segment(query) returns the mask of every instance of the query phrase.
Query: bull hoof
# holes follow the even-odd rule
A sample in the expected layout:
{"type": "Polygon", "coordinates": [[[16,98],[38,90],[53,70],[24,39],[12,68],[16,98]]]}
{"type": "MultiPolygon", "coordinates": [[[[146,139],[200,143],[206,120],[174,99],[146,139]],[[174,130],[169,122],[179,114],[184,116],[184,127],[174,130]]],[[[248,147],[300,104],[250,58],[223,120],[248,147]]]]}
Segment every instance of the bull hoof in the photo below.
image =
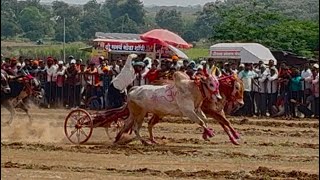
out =
{"type": "Polygon", "coordinates": [[[238,139],[236,140],[240,139],[240,134],[237,132],[236,131],[233,135],[235,139],[238,139]]]}
{"type": "Polygon", "coordinates": [[[210,138],[216,135],[215,134],[215,133],[213,129],[212,128],[209,128],[205,129],[205,132],[208,136],[210,138]]]}
{"type": "Polygon", "coordinates": [[[141,142],[144,146],[148,146],[152,145],[152,143],[148,142],[145,140],[140,139],[142,140],[140,140],[141,142]]]}
{"type": "Polygon", "coordinates": [[[240,145],[240,143],[234,138],[230,138],[230,140],[232,143],[232,144],[236,145],[240,145]]]}
{"type": "Polygon", "coordinates": [[[158,145],[159,143],[153,139],[150,139],[150,141],[153,145],[154,144],[158,145]]]}

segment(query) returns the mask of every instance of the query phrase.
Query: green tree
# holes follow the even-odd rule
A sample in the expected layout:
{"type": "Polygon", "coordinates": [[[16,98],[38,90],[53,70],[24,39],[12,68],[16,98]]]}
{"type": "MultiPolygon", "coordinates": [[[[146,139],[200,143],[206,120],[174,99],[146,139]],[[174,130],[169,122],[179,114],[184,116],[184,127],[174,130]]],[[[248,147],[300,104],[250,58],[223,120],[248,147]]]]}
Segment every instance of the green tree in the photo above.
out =
{"type": "Polygon", "coordinates": [[[177,12],[175,9],[169,11],[165,9],[161,9],[156,15],[155,20],[158,25],[162,28],[164,28],[177,33],[180,34],[182,33],[184,26],[181,13],[177,12]]]}
{"type": "Polygon", "coordinates": [[[21,32],[21,30],[19,26],[14,22],[13,22],[8,19],[2,19],[1,17],[1,38],[2,36],[6,38],[9,37],[13,37],[17,35],[17,34],[21,32]]]}
{"type": "Polygon", "coordinates": [[[33,41],[38,39],[44,37],[47,28],[46,23],[46,19],[42,15],[39,10],[38,8],[31,6],[29,7],[27,7],[22,10],[19,16],[19,22],[23,31],[25,32],[25,37],[26,37],[33,41]]]}
{"type": "Polygon", "coordinates": [[[72,42],[77,41],[81,39],[81,28],[79,22],[81,18],[82,9],[79,7],[74,6],[70,6],[66,3],[61,1],[54,1],[52,7],[55,20],[55,29],[54,40],[59,41],[63,41],[63,24],[65,19],[66,37],[66,42],[72,42]]]}
{"type": "Polygon", "coordinates": [[[134,21],[137,25],[144,25],[145,21],[144,22],[145,11],[143,7],[143,3],[139,0],[126,0],[124,3],[120,3],[119,6],[119,10],[121,15],[127,14],[130,19],[134,21]]]}
{"type": "Polygon", "coordinates": [[[95,32],[106,32],[110,31],[111,23],[111,16],[109,10],[110,9],[105,8],[105,6],[100,7],[100,3],[99,5],[95,0],[91,0],[86,4],[84,6],[85,13],[84,14],[81,18],[80,20],[80,24],[83,38],[93,38],[95,34],[95,32]]]}
{"type": "Polygon", "coordinates": [[[139,28],[135,21],[129,18],[128,14],[125,14],[125,15],[118,18],[114,20],[113,31],[113,32],[130,33],[140,33],[139,30],[139,28]]]}

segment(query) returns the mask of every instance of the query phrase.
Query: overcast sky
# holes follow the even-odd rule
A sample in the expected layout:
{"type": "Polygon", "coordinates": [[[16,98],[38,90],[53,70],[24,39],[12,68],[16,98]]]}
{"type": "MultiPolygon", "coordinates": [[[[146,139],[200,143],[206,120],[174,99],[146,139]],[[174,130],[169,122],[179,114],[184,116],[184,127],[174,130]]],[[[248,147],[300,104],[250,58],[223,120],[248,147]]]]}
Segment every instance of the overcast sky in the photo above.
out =
{"type": "MultiPolygon", "coordinates": [[[[174,5],[181,6],[198,5],[198,4],[203,5],[208,2],[212,2],[214,0],[141,0],[144,2],[145,6],[155,5],[162,6],[176,6],[174,5]]],[[[90,0],[62,0],[65,2],[75,4],[84,4],[90,0]]],[[[41,2],[51,2],[55,0],[53,0],[41,0],[41,2]]],[[[104,2],[104,0],[96,0],[99,2],[104,2]]]]}

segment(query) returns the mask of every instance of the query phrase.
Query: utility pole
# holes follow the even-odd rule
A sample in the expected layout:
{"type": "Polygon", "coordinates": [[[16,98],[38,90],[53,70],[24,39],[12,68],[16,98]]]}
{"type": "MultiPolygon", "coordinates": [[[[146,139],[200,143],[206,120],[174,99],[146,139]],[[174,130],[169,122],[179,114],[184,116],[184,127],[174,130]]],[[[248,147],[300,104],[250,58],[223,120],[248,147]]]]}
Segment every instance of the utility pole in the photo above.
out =
{"type": "Polygon", "coordinates": [[[64,16],[63,23],[63,58],[64,64],[66,62],[66,58],[65,47],[65,18],[64,16]]]}

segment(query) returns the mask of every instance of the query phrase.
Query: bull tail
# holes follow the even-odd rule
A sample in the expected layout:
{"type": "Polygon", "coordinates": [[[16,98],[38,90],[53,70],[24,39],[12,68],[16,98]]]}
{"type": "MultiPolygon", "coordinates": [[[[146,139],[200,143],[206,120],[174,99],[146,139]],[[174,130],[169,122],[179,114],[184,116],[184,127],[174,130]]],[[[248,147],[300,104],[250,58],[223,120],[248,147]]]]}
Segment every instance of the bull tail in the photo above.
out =
{"type": "Polygon", "coordinates": [[[132,117],[130,115],[129,118],[125,121],[125,125],[124,126],[117,135],[115,139],[114,143],[117,143],[120,139],[122,136],[122,134],[127,133],[130,131],[131,134],[133,126],[134,125],[134,121],[132,117]]]}

